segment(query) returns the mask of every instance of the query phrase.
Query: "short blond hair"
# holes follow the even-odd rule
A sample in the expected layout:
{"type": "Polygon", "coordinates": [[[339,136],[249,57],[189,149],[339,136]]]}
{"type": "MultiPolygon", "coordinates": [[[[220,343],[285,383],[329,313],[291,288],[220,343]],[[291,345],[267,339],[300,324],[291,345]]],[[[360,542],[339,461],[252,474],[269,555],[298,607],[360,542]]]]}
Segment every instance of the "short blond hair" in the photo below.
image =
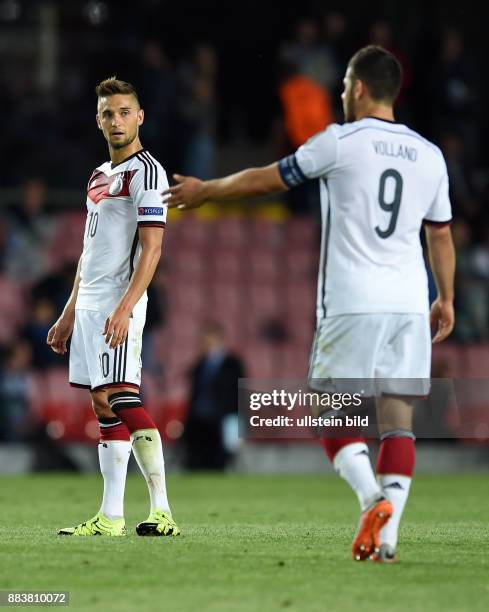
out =
{"type": "Polygon", "coordinates": [[[118,94],[129,95],[133,95],[139,106],[140,104],[138,96],[132,84],[118,79],[116,76],[112,76],[102,81],[95,87],[95,92],[98,98],[107,97],[118,94]]]}

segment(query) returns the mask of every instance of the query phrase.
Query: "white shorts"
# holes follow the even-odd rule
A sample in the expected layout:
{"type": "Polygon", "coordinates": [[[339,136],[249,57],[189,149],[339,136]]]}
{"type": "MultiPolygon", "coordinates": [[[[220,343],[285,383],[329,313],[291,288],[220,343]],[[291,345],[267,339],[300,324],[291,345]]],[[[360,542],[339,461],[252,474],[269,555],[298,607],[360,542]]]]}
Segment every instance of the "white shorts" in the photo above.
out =
{"type": "Polygon", "coordinates": [[[318,380],[337,379],[362,379],[362,386],[368,388],[367,395],[376,395],[370,391],[380,388],[367,385],[369,381],[382,381],[383,387],[380,392],[404,395],[423,396],[429,394],[431,365],[431,335],[428,315],[418,314],[395,314],[375,313],[373,314],[356,314],[328,317],[319,321],[314,339],[310,362],[309,377],[311,387],[321,389],[323,385],[318,380]]]}
{"type": "Polygon", "coordinates": [[[95,390],[107,387],[124,385],[139,388],[141,381],[141,359],[142,337],[145,321],[145,317],[130,318],[128,336],[125,342],[113,350],[106,344],[103,332],[107,315],[101,312],[77,309],[75,313],[75,324],[70,346],[69,379],[71,385],[95,390]]]}

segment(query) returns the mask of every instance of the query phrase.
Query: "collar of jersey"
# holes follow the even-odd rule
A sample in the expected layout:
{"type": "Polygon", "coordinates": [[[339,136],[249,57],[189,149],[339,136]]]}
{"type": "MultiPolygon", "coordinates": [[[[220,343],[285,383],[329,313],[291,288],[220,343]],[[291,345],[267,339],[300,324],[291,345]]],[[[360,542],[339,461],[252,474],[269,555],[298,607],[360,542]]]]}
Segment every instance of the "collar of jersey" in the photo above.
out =
{"type": "Polygon", "coordinates": [[[366,116],[365,119],[373,119],[384,122],[390,124],[396,125],[400,125],[400,123],[394,120],[390,120],[381,118],[374,116],[366,116]]]}
{"type": "Polygon", "coordinates": [[[142,148],[116,164],[111,164],[113,163],[109,162],[110,166],[110,169],[113,170],[119,166],[125,163],[134,157],[146,151],[146,149],[142,148]]]}

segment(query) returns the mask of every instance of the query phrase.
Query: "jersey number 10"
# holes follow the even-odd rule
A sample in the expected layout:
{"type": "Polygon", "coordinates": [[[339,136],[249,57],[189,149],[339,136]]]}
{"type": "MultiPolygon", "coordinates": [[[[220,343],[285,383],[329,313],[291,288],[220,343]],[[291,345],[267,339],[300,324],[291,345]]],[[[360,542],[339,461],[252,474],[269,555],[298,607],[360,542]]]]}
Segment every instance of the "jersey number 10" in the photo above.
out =
{"type": "Polygon", "coordinates": [[[382,230],[379,226],[375,227],[375,230],[378,236],[383,239],[387,238],[392,235],[395,230],[401,203],[403,184],[403,180],[401,175],[396,169],[387,169],[382,174],[380,178],[378,201],[382,210],[391,214],[388,227],[382,230]],[[393,200],[390,202],[385,202],[385,191],[386,183],[388,178],[392,178],[395,182],[395,187],[393,200]]]}
{"type": "Polygon", "coordinates": [[[92,211],[90,214],[88,223],[86,236],[89,237],[94,237],[96,233],[98,225],[98,213],[92,211]]]}

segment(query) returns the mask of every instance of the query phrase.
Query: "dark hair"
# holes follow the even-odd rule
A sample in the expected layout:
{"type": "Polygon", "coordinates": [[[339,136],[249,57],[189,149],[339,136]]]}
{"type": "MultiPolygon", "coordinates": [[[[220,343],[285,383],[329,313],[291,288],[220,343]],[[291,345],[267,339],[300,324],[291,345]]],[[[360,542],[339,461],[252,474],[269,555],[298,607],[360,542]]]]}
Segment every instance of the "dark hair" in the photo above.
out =
{"type": "Polygon", "coordinates": [[[400,64],[393,54],[379,46],[373,45],[369,45],[359,50],[350,60],[348,65],[351,69],[353,78],[358,79],[364,82],[372,99],[392,104],[398,96],[401,87],[402,79],[402,69],[400,64]]]}
{"type": "Polygon", "coordinates": [[[139,98],[132,84],[118,79],[115,75],[100,82],[95,88],[96,95],[99,97],[106,97],[118,94],[129,94],[134,96],[139,106],[139,98]]]}

